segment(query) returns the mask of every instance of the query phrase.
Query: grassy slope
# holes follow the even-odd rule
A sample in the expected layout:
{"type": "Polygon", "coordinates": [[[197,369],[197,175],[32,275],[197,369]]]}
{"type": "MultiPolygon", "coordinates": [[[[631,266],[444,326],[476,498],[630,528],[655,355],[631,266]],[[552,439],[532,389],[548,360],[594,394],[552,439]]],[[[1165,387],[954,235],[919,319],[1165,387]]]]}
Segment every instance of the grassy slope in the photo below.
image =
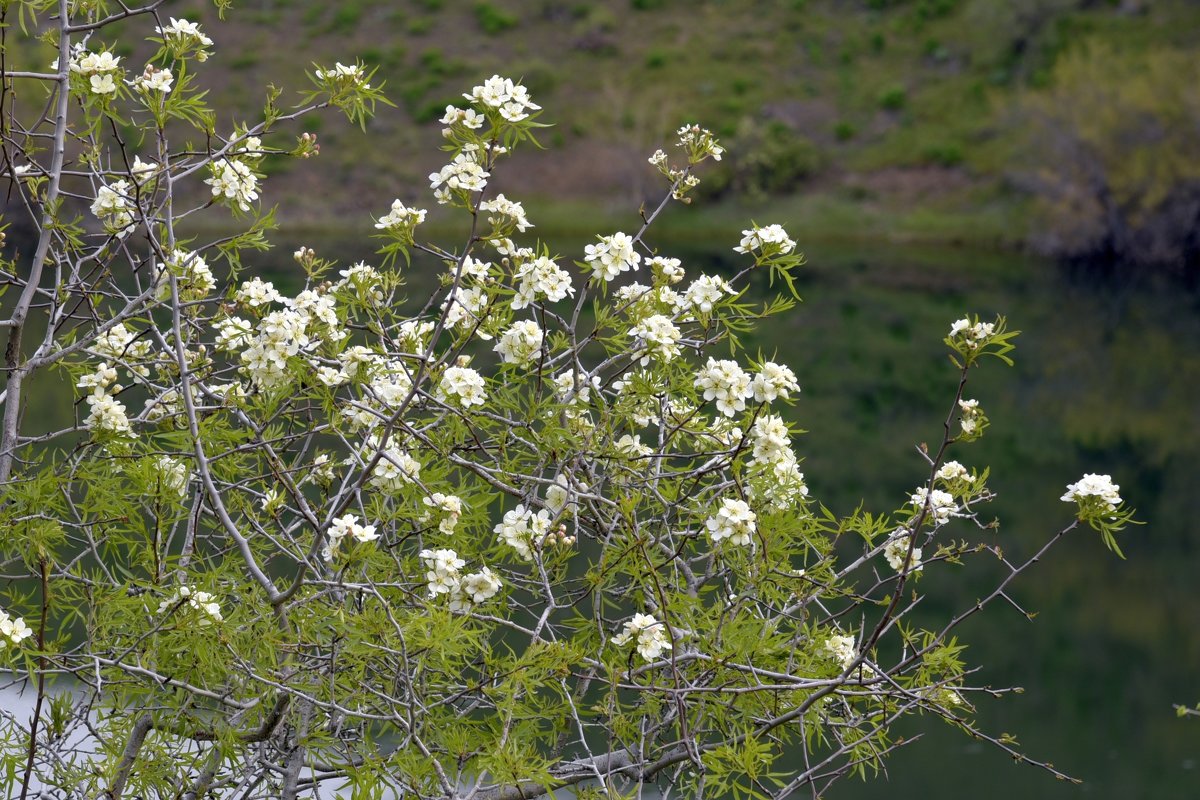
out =
{"type": "Polygon", "coordinates": [[[267,82],[282,86],[294,97],[312,63],[360,58],[375,66],[399,108],[384,108],[365,135],[330,116],[306,121],[305,129],[319,134],[323,145],[319,161],[269,163],[266,200],[280,203],[284,224],[332,227],[361,223],[396,197],[428,203],[424,177],[440,163],[436,117],[463,90],[494,72],[523,78],[555,127],[543,138],[548,152],[520,154],[496,181],[546,215],[539,224],[594,229],[660,190],[644,158],[684,121],[698,121],[724,136],[734,155],[717,184],[735,172],[755,169],[783,191],[758,192],[755,178],[734,185],[748,205],[706,202],[702,210],[675,218],[680,234],[727,233],[753,212],[790,223],[805,237],[866,238],[1010,245],[1022,241],[1028,205],[1009,180],[1020,168],[1020,130],[1008,113],[1017,95],[1045,83],[1058,53],[1092,39],[1148,46],[1185,43],[1200,21],[1200,10],[1182,0],[1111,3],[1076,0],[637,0],[340,0],[243,0],[223,25],[205,0],[172,3],[167,13],[205,19],[218,51],[202,75],[222,109],[221,128],[257,111],[267,82]],[[764,164],[748,166],[745,154],[761,151],[763,136],[774,137],[777,153],[764,164]]]}
{"type": "MultiPolygon", "coordinates": [[[[296,84],[303,59],[361,56],[376,64],[402,108],[385,111],[370,137],[362,138],[335,124],[325,123],[326,160],[363,191],[334,193],[341,212],[381,206],[392,195],[419,196],[421,177],[437,162],[435,113],[463,87],[494,71],[524,77],[557,126],[545,139],[550,150],[500,179],[525,196],[538,189],[558,199],[592,197],[598,192],[624,208],[654,186],[641,160],[676,124],[696,118],[736,143],[748,120],[774,120],[813,145],[816,173],[770,205],[811,234],[1008,243],[1021,239],[1022,201],[1005,184],[1017,154],[1019,132],[1006,125],[1006,111],[1017,92],[1046,81],[1057,53],[1090,37],[1165,43],[1193,29],[1200,12],[1177,3],[1155,3],[1139,15],[1103,2],[1078,11],[1071,2],[996,3],[991,0],[878,0],[863,3],[647,0],[615,0],[605,3],[498,0],[485,3],[415,0],[394,4],[357,0],[331,5],[297,0],[243,9],[242,24],[230,30],[220,63],[233,74],[223,85],[236,88],[287,75],[296,84]],[[274,47],[281,30],[292,31],[297,47],[274,47]]],[[[717,210],[694,217],[698,230],[727,229],[741,219],[717,210]]],[[[287,175],[286,186],[309,187],[311,176],[287,175]]]]}

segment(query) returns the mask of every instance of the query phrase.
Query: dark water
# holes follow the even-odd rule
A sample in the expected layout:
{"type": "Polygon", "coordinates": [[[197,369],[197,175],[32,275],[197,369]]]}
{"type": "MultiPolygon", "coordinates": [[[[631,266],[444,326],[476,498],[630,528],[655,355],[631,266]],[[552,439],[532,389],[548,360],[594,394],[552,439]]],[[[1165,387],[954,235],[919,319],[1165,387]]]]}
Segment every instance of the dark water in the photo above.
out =
{"type": "MultiPolygon", "coordinates": [[[[1171,703],[1200,701],[1200,594],[1197,590],[1200,427],[1200,298],[1151,284],[1098,286],[1066,278],[1048,265],[1021,259],[950,252],[811,252],[805,305],[767,335],[796,368],[806,391],[795,412],[808,429],[806,470],[815,493],[843,512],[861,497],[878,510],[890,507],[920,472],[913,443],[936,439],[953,379],[940,340],[949,321],[969,312],[1006,315],[1019,336],[1015,368],[989,364],[968,389],[993,420],[985,439],[952,455],[967,465],[993,467],[989,484],[1001,495],[991,508],[1002,524],[994,538],[1012,558],[1026,557],[1069,519],[1070,507],[1058,500],[1064,486],[1085,472],[1111,473],[1146,525],[1123,534],[1124,563],[1103,549],[1092,530],[1076,531],[1013,587],[1013,600],[1039,616],[1031,623],[1010,607],[994,606],[959,629],[981,684],[1026,687],[1023,694],[980,704],[979,720],[990,733],[1014,732],[1027,753],[1085,781],[1079,786],[1068,785],[932,721],[908,730],[925,738],[890,759],[887,782],[840,783],[830,798],[902,797],[1191,798],[1200,796],[1200,721],[1176,719],[1171,703]]],[[[931,594],[928,619],[966,605],[985,592],[1000,572],[981,566],[929,575],[921,587],[931,594]]],[[[976,541],[982,534],[966,529],[950,534],[976,541]]]]}
{"type": "MultiPolygon", "coordinates": [[[[1058,500],[1065,486],[1089,471],[1111,473],[1146,525],[1123,534],[1124,562],[1105,550],[1091,530],[1075,531],[1011,588],[1014,601],[1038,616],[1032,623],[1010,607],[992,606],[959,629],[969,663],[983,665],[975,684],[1024,687],[1025,693],[980,703],[978,720],[985,731],[1016,733],[1025,751],[1085,781],[1070,786],[932,721],[915,721],[903,734],[922,738],[889,759],[887,776],[863,783],[844,781],[827,795],[835,800],[889,796],[930,798],[1200,798],[1200,720],[1176,719],[1171,703],[1200,703],[1200,534],[1195,521],[1200,514],[1200,297],[1152,282],[1096,285],[1023,257],[949,251],[811,248],[800,286],[806,302],[744,343],[793,366],[804,390],[791,414],[810,433],[798,442],[814,496],[843,514],[862,501],[876,512],[894,509],[922,479],[924,465],[914,448],[920,442],[936,442],[957,380],[941,342],[952,321],[968,313],[1008,315],[1011,328],[1023,330],[1011,370],[996,362],[973,376],[967,395],[978,398],[993,423],[984,439],[950,454],[968,466],[993,468],[989,485],[1001,495],[991,508],[1002,524],[993,535],[962,527],[948,534],[974,541],[988,535],[1016,560],[1027,556],[1070,519],[1071,507],[1058,500]]],[[[931,625],[988,592],[1000,574],[994,564],[927,569],[920,586],[929,596],[923,611],[931,625]]],[[[301,243],[344,263],[372,259],[370,241],[321,241],[282,241],[255,266],[285,291],[297,289],[301,274],[289,255],[301,243]]],[[[729,268],[727,249],[657,241],[664,254],[682,257],[690,274],[729,268]]],[[[414,299],[430,286],[438,266],[416,260],[409,271],[414,299]]],[[[59,390],[47,390],[42,407],[71,413],[59,390]]],[[[583,246],[557,244],[568,258],[580,258],[583,246]]]]}

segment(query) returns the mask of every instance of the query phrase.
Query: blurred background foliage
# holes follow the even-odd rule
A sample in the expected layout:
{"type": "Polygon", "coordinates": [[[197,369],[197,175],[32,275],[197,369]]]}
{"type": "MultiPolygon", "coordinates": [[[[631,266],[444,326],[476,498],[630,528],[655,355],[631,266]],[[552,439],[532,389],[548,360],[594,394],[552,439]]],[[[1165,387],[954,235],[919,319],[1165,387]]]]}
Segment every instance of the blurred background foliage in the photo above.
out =
{"type": "MultiPolygon", "coordinates": [[[[1196,57],[1200,4],[1186,0],[448,0],[244,0],[230,25],[219,24],[207,0],[169,2],[169,13],[207,21],[218,50],[200,76],[222,98],[221,127],[257,113],[267,82],[299,91],[310,63],[360,58],[375,68],[400,108],[379,114],[367,136],[331,117],[308,120],[307,129],[321,137],[323,169],[280,159],[268,162],[270,197],[284,198],[284,225],[338,227],[386,207],[392,198],[418,199],[427,174],[439,165],[437,119],[464,87],[496,72],[524,80],[555,126],[541,140],[549,152],[523,154],[498,177],[500,188],[536,207],[574,199],[595,217],[650,196],[659,188],[644,158],[683,122],[697,121],[723,136],[731,156],[707,176],[703,210],[693,216],[695,230],[728,233],[750,208],[767,206],[799,220],[806,238],[954,243],[1024,250],[1102,268],[1163,270],[1195,279],[1200,258],[1200,61],[1196,57]]],[[[121,43],[117,52],[134,55],[137,48],[121,43]]]]}

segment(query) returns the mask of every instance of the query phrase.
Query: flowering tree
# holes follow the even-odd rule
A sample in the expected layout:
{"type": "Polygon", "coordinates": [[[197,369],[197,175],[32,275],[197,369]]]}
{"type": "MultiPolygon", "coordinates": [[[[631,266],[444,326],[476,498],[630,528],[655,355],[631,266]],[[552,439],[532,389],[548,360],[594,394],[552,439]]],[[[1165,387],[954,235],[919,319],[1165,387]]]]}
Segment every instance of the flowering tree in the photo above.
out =
{"type": "Polygon", "coordinates": [[[791,309],[800,254],[779,224],[745,230],[736,275],[695,275],[651,246],[647,232],[667,203],[687,200],[699,165],[724,151],[700,126],[679,129],[677,147],[648,159],[664,178],[664,197],[637,231],[601,234],[574,263],[532,238],[523,205],[489,189],[505,155],[535,138],[540,110],[520,83],[492,76],[441,118],[451,162],[429,177],[433,198],[464,221],[460,242],[435,244],[419,234],[427,211],[397,201],[376,221],[380,260],[341,267],[305,247],[294,255],[309,280],[295,297],[242,270],[241,254],[265,247],[271,219],[259,204],[265,159],[318,153],[307,133],[288,152],[263,143],[298,116],[331,107],[361,123],[384,98],[362,65],[316,67],[301,107],[284,114],[273,91],[261,119],[222,131],[192,80],[215,45],[197,25],[144,8],[32,0],[4,4],[3,14],[55,43],[59,58],[44,72],[3,63],[5,106],[3,129],[4,167],[17,208],[37,229],[36,246],[0,264],[9,297],[0,448],[0,569],[9,585],[0,601],[0,659],[36,699],[31,717],[0,710],[0,780],[10,797],[285,797],[343,790],[362,797],[529,798],[566,788],[582,796],[619,795],[651,782],[688,795],[782,797],[876,770],[895,746],[894,722],[924,712],[1023,759],[1010,740],[988,736],[971,721],[975,699],[998,690],[974,686],[953,632],[1082,520],[1112,538],[1131,518],[1108,476],[1088,475],[1067,490],[1074,518],[1027,561],[1011,561],[993,545],[949,538],[955,525],[968,537],[991,495],[986,474],[947,457],[984,433],[988,418],[964,390],[974,369],[1013,350],[1005,320],[960,319],[945,339],[957,376],[937,447],[921,449],[929,467],[897,509],[837,517],[810,497],[781,407],[801,390],[791,369],[738,345],[760,319],[791,309]],[[951,565],[974,553],[1002,559],[1008,574],[976,603],[926,629],[910,621],[923,580],[953,580],[951,565]],[[68,375],[77,393],[76,420],[62,428],[40,423],[27,391],[44,374],[68,375]],[[132,69],[102,38],[116,24],[145,23],[154,54],[132,69]],[[411,259],[442,266],[439,288],[412,306],[400,294],[411,259]],[[194,217],[233,214],[235,235],[185,239],[194,217]],[[754,272],[787,291],[759,308],[744,296],[754,272]],[[137,141],[122,138],[117,121],[137,127],[137,141]]]}

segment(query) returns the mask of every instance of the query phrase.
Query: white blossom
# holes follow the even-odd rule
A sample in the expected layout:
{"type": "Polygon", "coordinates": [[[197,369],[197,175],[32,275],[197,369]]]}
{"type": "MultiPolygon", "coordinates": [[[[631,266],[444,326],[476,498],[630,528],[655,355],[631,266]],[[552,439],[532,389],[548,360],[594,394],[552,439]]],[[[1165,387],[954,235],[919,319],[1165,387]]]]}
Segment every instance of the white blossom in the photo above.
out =
{"type": "Polygon", "coordinates": [[[90,430],[118,434],[129,434],[132,430],[126,412],[126,406],[99,388],[85,398],[90,408],[90,412],[83,425],[90,430]]]}
{"type": "Polygon", "coordinates": [[[83,375],[75,385],[80,388],[89,390],[120,391],[121,387],[116,382],[118,377],[116,369],[106,361],[97,366],[93,373],[83,375]]]}
{"type": "Polygon", "coordinates": [[[410,208],[397,198],[392,204],[390,212],[376,222],[375,227],[382,230],[410,230],[417,225],[423,223],[427,213],[424,209],[410,208]]]}
{"type": "Polygon", "coordinates": [[[666,626],[651,615],[638,613],[625,623],[624,630],[612,638],[612,643],[620,647],[631,641],[635,642],[637,653],[647,661],[654,661],[671,649],[671,642],[667,635],[666,626]]]}
{"type": "Polygon", "coordinates": [[[155,30],[162,36],[165,43],[179,50],[195,50],[196,61],[205,62],[211,54],[205,48],[212,45],[213,41],[201,31],[198,24],[185,19],[178,19],[171,17],[169,25],[159,27],[155,30]]]}
{"type": "Polygon", "coordinates": [[[425,562],[427,586],[430,598],[435,598],[439,595],[449,595],[459,591],[461,578],[459,572],[466,562],[458,556],[456,551],[449,549],[426,549],[419,552],[419,557],[425,562]]]}
{"type": "Polygon", "coordinates": [[[683,301],[686,306],[705,314],[711,314],[715,305],[726,296],[732,296],[736,293],[726,280],[716,276],[702,275],[691,283],[683,295],[683,301]]]}
{"type": "Polygon", "coordinates": [[[163,613],[177,606],[181,608],[188,607],[205,615],[197,620],[197,625],[202,627],[210,625],[214,622],[221,622],[223,619],[220,605],[212,594],[203,591],[199,591],[189,586],[182,586],[169,597],[160,602],[158,613],[163,613]]]}
{"type": "Polygon", "coordinates": [[[533,560],[533,551],[544,539],[550,530],[551,520],[549,512],[546,508],[536,512],[520,503],[513,509],[505,513],[503,520],[494,527],[493,532],[497,534],[500,541],[516,550],[518,556],[527,561],[533,560]]]}
{"type": "Polygon", "coordinates": [[[984,415],[979,406],[978,400],[974,399],[961,399],[958,404],[960,408],[960,425],[964,435],[971,436],[978,429],[980,418],[984,415]]]}
{"type": "Polygon", "coordinates": [[[772,463],[783,458],[785,453],[791,453],[791,440],[786,423],[779,415],[765,414],[756,419],[751,429],[752,455],[756,461],[768,463],[772,463]]]}
{"type": "MultiPolygon", "coordinates": [[[[479,192],[485,188],[490,174],[469,153],[459,153],[451,163],[441,168],[439,172],[429,174],[430,188],[437,190],[455,190],[467,192],[479,192]]],[[[443,204],[449,200],[448,194],[439,194],[435,192],[438,202],[443,204]]]]}
{"type": "MultiPolygon", "coordinates": [[[[886,544],[883,553],[890,567],[898,572],[903,572],[906,558],[910,544],[910,537],[906,529],[900,527],[886,544]]],[[[909,572],[919,572],[923,567],[921,562],[922,556],[922,548],[913,546],[909,572]]]]}
{"type": "Polygon", "coordinates": [[[147,64],[142,74],[128,83],[135,88],[147,92],[158,92],[165,94],[171,92],[174,77],[170,69],[156,68],[152,65],[147,64]]]}
{"type": "Polygon", "coordinates": [[[272,282],[264,281],[257,276],[249,280],[243,282],[235,294],[235,298],[238,302],[255,308],[275,302],[283,301],[282,295],[277,291],[272,282]]]}
{"type": "Polygon", "coordinates": [[[455,495],[448,495],[441,492],[436,492],[431,495],[424,497],[421,502],[431,510],[438,512],[442,515],[438,523],[439,531],[448,535],[453,533],[463,511],[463,501],[455,495]]]}
{"type": "Polygon", "coordinates": [[[464,408],[474,406],[482,406],[486,400],[485,383],[483,376],[474,369],[467,367],[452,366],[446,369],[437,388],[437,398],[444,401],[455,397],[464,408]]]}
{"type": "Polygon", "coordinates": [[[494,198],[480,203],[479,210],[483,212],[487,212],[495,216],[488,216],[488,222],[495,226],[506,224],[513,224],[519,232],[524,232],[529,228],[534,226],[527,220],[524,209],[521,203],[508,200],[503,194],[499,194],[494,198]]]}
{"type": "Polygon", "coordinates": [[[685,273],[681,266],[681,259],[656,256],[646,262],[648,267],[652,269],[654,275],[665,283],[674,285],[682,281],[685,273]]]}
{"type": "Polygon", "coordinates": [[[135,155],[133,164],[130,168],[130,173],[137,185],[142,186],[149,182],[154,176],[160,168],[158,164],[152,161],[143,161],[140,157],[135,155]]]}
{"type": "Polygon", "coordinates": [[[642,365],[646,365],[652,357],[664,363],[671,362],[680,352],[679,341],[681,337],[681,331],[668,316],[656,314],[645,318],[630,329],[630,334],[640,342],[637,350],[644,350],[646,354],[640,360],[642,365]]]}
{"type": "Polygon", "coordinates": [[[561,268],[551,259],[543,255],[523,262],[514,272],[514,282],[517,290],[512,302],[512,309],[521,310],[534,302],[541,296],[552,302],[560,301],[569,295],[574,296],[575,292],[569,273],[561,268]]]}
{"type": "Polygon", "coordinates": [[[348,538],[360,543],[365,543],[377,540],[379,536],[375,526],[359,524],[357,515],[348,514],[341,517],[333,519],[327,533],[327,542],[322,554],[327,562],[331,560],[342,542],[348,538]]]}
{"type": "MultiPolygon", "coordinates": [[[[476,130],[482,127],[487,118],[472,109],[461,109],[452,105],[447,105],[444,115],[439,121],[443,125],[449,126],[460,125],[470,130],[476,130]]],[[[453,132],[448,128],[442,132],[448,138],[453,132]]]]}
{"type": "Polygon", "coordinates": [[[458,584],[458,591],[451,601],[451,610],[458,611],[464,611],[469,609],[469,605],[482,603],[495,596],[503,585],[501,579],[487,567],[483,567],[479,572],[466,574],[458,584]]]}
{"type": "Polygon", "coordinates": [[[809,493],[803,473],[799,469],[798,461],[794,452],[789,449],[780,452],[774,460],[761,462],[755,465],[747,491],[748,496],[772,510],[784,511],[792,508],[806,499],[809,493]]]}
{"type": "Polygon", "coordinates": [[[113,76],[107,73],[91,75],[89,79],[89,87],[93,94],[104,95],[115,94],[118,88],[113,76]]]}
{"type": "Polygon", "coordinates": [[[170,275],[175,274],[178,296],[182,302],[191,302],[206,299],[216,286],[216,279],[205,261],[198,252],[175,249],[171,254],[167,263],[159,269],[156,297],[161,300],[170,299],[170,275]]]}
{"type": "Polygon", "coordinates": [[[499,340],[493,349],[499,354],[504,362],[520,365],[528,365],[537,356],[541,349],[544,341],[544,334],[536,322],[530,320],[516,321],[501,335],[499,340]]]}
{"type": "Polygon", "coordinates": [[[736,413],[745,409],[745,401],[753,395],[750,376],[733,360],[717,360],[710,357],[704,369],[700,371],[695,381],[696,388],[702,391],[705,400],[710,401],[715,400],[718,410],[728,416],[732,416],[736,413]]]}
{"type": "Polygon", "coordinates": [[[251,203],[258,199],[258,179],[249,166],[237,159],[221,158],[210,165],[210,177],[203,182],[211,186],[212,197],[223,199],[232,205],[236,205],[242,211],[249,211],[251,203]]]}
{"type": "Polygon", "coordinates": [[[477,335],[483,339],[491,339],[491,335],[478,328],[482,324],[489,301],[489,297],[486,291],[481,288],[475,287],[465,288],[460,286],[448,296],[442,305],[442,309],[446,310],[446,324],[455,328],[476,328],[477,335]]]}
{"type": "Polygon", "coordinates": [[[794,251],[796,243],[789,238],[783,227],[777,224],[760,228],[756,227],[742,232],[743,236],[739,246],[734,248],[735,252],[744,253],[751,253],[758,250],[763,256],[778,255],[787,255],[794,251]]]}
{"type": "Polygon", "coordinates": [[[25,622],[23,618],[10,616],[7,612],[0,610],[0,650],[10,643],[14,646],[19,646],[21,642],[33,635],[33,631],[25,622]]]}
{"type": "Polygon", "coordinates": [[[499,110],[502,116],[510,122],[520,121],[526,117],[525,110],[537,110],[541,107],[532,102],[525,87],[515,84],[511,79],[503,78],[498,75],[494,75],[482,84],[474,87],[471,92],[462,96],[485,107],[499,110]]]}
{"type": "Polygon", "coordinates": [[[848,669],[857,658],[856,643],[852,636],[833,634],[825,642],[823,648],[824,653],[839,663],[843,669],[848,669]]]}
{"type": "Polygon", "coordinates": [[[937,478],[948,482],[958,480],[962,480],[970,482],[975,479],[962,464],[956,461],[948,461],[942,465],[936,473],[937,478]]]}
{"type": "Polygon", "coordinates": [[[947,492],[936,489],[930,491],[923,487],[919,487],[910,497],[910,502],[918,514],[923,510],[928,499],[929,511],[936,525],[941,525],[948,521],[957,509],[956,503],[953,496],[947,492]]]}
{"type": "Polygon", "coordinates": [[[608,282],[623,272],[637,269],[641,261],[641,255],[636,251],[633,238],[621,232],[612,235],[599,237],[599,244],[588,244],[585,249],[585,260],[592,268],[594,277],[608,282]]]}
{"type": "Polygon", "coordinates": [[[366,71],[361,65],[355,64],[347,65],[337,61],[334,67],[329,69],[317,68],[314,72],[315,77],[319,80],[369,89],[371,84],[366,83],[366,71]]]}
{"type": "Polygon", "coordinates": [[[745,501],[739,499],[723,498],[717,512],[705,522],[709,537],[714,544],[726,539],[736,545],[751,545],[752,536],[756,529],[756,515],[745,501]]]}
{"type": "Polygon", "coordinates": [[[371,485],[385,492],[394,493],[398,491],[405,485],[416,481],[420,477],[421,464],[406,451],[396,446],[390,446],[384,449],[381,457],[373,468],[370,481],[371,485]]]}
{"type": "Polygon", "coordinates": [[[688,150],[693,163],[705,157],[710,157],[716,161],[720,161],[725,150],[717,141],[712,132],[697,125],[683,125],[677,132],[678,138],[677,146],[688,150]]]}
{"type": "Polygon", "coordinates": [[[428,339],[435,329],[435,323],[427,320],[410,319],[401,323],[397,329],[396,336],[400,343],[411,352],[419,352],[427,346],[428,339]]]}
{"type": "Polygon", "coordinates": [[[191,476],[186,464],[182,461],[166,456],[161,456],[156,459],[155,466],[159,474],[159,481],[161,486],[182,498],[186,498],[191,476]]]}
{"type": "Polygon", "coordinates": [[[98,189],[97,194],[91,206],[91,212],[111,230],[124,230],[131,226],[133,219],[133,212],[135,207],[132,201],[133,196],[129,182],[124,180],[118,180],[109,185],[103,185],[98,189]]]}
{"type": "Polygon", "coordinates": [[[1088,502],[1090,498],[1096,498],[1103,506],[1106,512],[1114,512],[1122,502],[1119,492],[1120,487],[1112,482],[1111,476],[1098,474],[1085,474],[1080,480],[1067,486],[1067,491],[1060,499],[1065,502],[1076,502],[1082,504],[1088,502]]]}
{"type": "Polygon", "coordinates": [[[215,322],[216,334],[214,344],[217,349],[226,352],[237,352],[249,344],[253,336],[254,327],[251,322],[239,317],[227,317],[215,322]]]}
{"type": "Polygon", "coordinates": [[[789,367],[771,362],[765,362],[750,384],[754,399],[758,403],[771,402],[781,397],[785,399],[790,398],[790,392],[796,392],[800,391],[795,375],[789,367]]]}
{"type": "Polygon", "coordinates": [[[969,349],[976,349],[986,342],[994,333],[995,329],[994,323],[977,322],[973,324],[969,319],[965,318],[953,322],[948,338],[960,340],[969,349]]]}

